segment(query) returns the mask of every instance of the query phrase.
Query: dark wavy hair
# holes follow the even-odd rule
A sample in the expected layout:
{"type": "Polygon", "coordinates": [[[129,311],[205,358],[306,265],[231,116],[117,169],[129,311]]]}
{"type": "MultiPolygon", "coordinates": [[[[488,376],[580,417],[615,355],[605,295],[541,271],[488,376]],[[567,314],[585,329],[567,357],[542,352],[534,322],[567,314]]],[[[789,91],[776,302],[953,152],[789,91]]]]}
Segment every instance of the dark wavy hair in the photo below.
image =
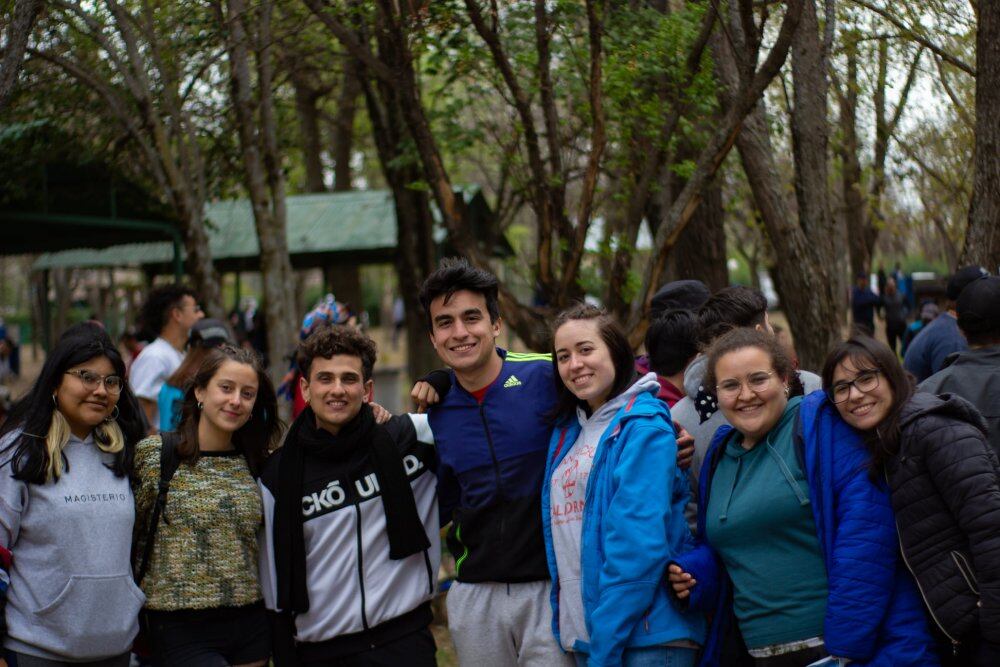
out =
{"type": "MultiPolygon", "coordinates": [[[[29,483],[44,484],[52,477],[58,477],[58,470],[68,470],[64,454],[57,448],[62,459],[54,465],[47,442],[54,418],[63,419],[61,415],[57,415],[53,395],[63,381],[68,369],[102,356],[109,360],[116,374],[124,379],[126,375],[125,365],[117,348],[104,330],[97,325],[76,326],[62,336],[49,353],[37,379],[29,391],[13,408],[0,430],[0,440],[17,431],[22,433],[3,447],[4,460],[8,450],[14,448],[11,463],[14,478],[29,483]]],[[[127,383],[123,383],[116,405],[118,409],[116,421],[123,439],[123,447],[115,453],[112,464],[108,466],[119,478],[131,472],[135,445],[146,433],[146,424],[142,409],[127,383]]],[[[94,436],[98,446],[110,446],[112,434],[100,425],[94,429],[94,436]]]]}
{"type": "Polygon", "coordinates": [[[149,292],[146,300],[141,308],[138,319],[144,334],[154,337],[159,336],[168,320],[170,310],[179,306],[184,296],[190,296],[197,300],[197,293],[191,288],[182,284],[173,283],[155,287],[149,292]]]}
{"type": "Polygon", "coordinates": [[[708,347],[714,340],[732,329],[743,327],[753,328],[757,325],[764,325],[767,311],[767,301],[762,292],[754,288],[738,285],[717,290],[702,306],[698,312],[699,343],[703,349],[708,347]]]}
{"type": "Polygon", "coordinates": [[[363,379],[367,381],[371,379],[377,356],[377,346],[371,338],[353,327],[342,325],[327,325],[319,328],[312,333],[299,345],[296,355],[297,364],[304,378],[308,381],[312,363],[315,358],[331,359],[335,355],[355,356],[361,358],[363,379]]]}
{"type": "Polygon", "coordinates": [[[253,350],[228,344],[224,344],[210,351],[191,381],[184,387],[184,397],[181,409],[181,419],[177,429],[180,439],[177,450],[180,460],[193,464],[200,455],[198,429],[201,413],[195,393],[196,389],[206,387],[224,363],[230,361],[250,366],[256,373],[258,380],[258,392],[248,421],[232,435],[233,446],[242,453],[252,474],[258,476],[270,452],[277,444],[282,434],[283,424],[278,416],[276,392],[258,354],[253,350]]]}
{"type": "Polygon", "coordinates": [[[458,291],[466,290],[483,295],[491,323],[495,323],[499,316],[499,305],[498,300],[499,282],[495,275],[486,270],[474,267],[464,258],[452,257],[443,259],[436,270],[427,277],[421,288],[419,298],[427,317],[429,329],[433,331],[433,324],[431,320],[430,305],[436,298],[443,295],[445,303],[458,291]]]}
{"type": "Polygon", "coordinates": [[[871,473],[874,478],[883,472],[885,461],[898,453],[900,444],[900,425],[902,408],[915,392],[915,378],[904,369],[895,353],[886,344],[864,335],[855,335],[835,345],[830,351],[825,361],[821,375],[824,390],[829,392],[833,385],[833,377],[837,367],[843,360],[849,360],[858,371],[875,370],[879,371],[892,390],[893,398],[886,418],[870,431],[863,433],[865,444],[871,455],[871,473]]]}
{"type": "Polygon", "coordinates": [[[706,390],[714,394],[717,383],[716,366],[719,360],[726,354],[748,348],[755,348],[764,352],[770,357],[773,370],[789,385],[789,397],[799,396],[804,393],[804,388],[791,360],[787,353],[776,337],[765,331],[743,327],[732,330],[718,338],[708,349],[704,386],[706,390]]]}
{"type": "Polygon", "coordinates": [[[688,364],[698,353],[698,320],[692,311],[684,309],[673,309],[665,312],[652,320],[646,333],[645,344],[651,369],[660,375],[672,376],[684,370],[688,364]]]}
{"type": "Polygon", "coordinates": [[[553,422],[575,414],[576,407],[581,407],[589,413],[590,409],[586,402],[579,399],[567,388],[560,378],[555,346],[555,335],[559,328],[570,321],[579,320],[592,320],[596,322],[599,335],[609,350],[615,371],[615,378],[608,396],[609,400],[619,395],[635,382],[637,378],[633,353],[627,337],[619,323],[603,309],[584,303],[580,303],[566,309],[557,315],[552,325],[552,360],[557,397],[555,409],[552,414],[553,422]]]}

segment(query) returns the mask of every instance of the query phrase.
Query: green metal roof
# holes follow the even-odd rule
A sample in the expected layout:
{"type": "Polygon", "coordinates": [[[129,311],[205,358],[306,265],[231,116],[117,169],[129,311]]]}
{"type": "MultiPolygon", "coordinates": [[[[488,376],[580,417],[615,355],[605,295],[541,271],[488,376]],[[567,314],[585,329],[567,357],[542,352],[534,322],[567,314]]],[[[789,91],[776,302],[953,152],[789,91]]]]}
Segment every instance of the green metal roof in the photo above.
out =
{"type": "MultiPolygon", "coordinates": [[[[287,197],[288,244],[290,255],[327,254],[333,252],[394,251],[397,243],[396,218],[391,194],[387,189],[333,193],[295,195],[287,197]]],[[[228,200],[208,204],[205,211],[211,251],[214,261],[247,259],[255,264],[259,256],[259,247],[249,200],[228,200]]],[[[44,254],[34,264],[36,270],[60,267],[138,266],[169,263],[172,257],[171,243],[145,243],[120,245],[102,249],[77,249],[44,254]]]]}

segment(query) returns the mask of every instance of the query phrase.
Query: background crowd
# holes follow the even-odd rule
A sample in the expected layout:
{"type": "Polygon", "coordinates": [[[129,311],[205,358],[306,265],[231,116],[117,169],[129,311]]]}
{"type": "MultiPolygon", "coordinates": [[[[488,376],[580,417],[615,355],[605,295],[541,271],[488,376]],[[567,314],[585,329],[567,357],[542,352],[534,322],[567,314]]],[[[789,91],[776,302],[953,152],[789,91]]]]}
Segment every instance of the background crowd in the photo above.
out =
{"type": "Polygon", "coordinates": [[[1000,277],[969,266],[952,275],[943,312],[932,318],[927,304],[915,304],[924,326],[911,336],[905,300],[892,276],[876,294],[860,279],[853,295],[855,328],[814,372],[799,368],[793,345],[772,325],[763,293],[738,285],[713,292],[695,279],[669,282],[654,296],[641,357],[614,316],[594,305],[575,304],[551,320],[549,350],[516,353],[496,346],[503,327],[497,277],[462,260],[446,258],[421,286],[420,300],[442,370],[429,370],[411,389],[417,413],[392,416],[373,401],[377,346],[331,295],[305,316],[294,360],[276,388],[253,344],[239,343],[228,323],[204,317],[195,292],[179,284],[150,291],[141,322],[159,335],[142,349],[123,350],[93,321],[72,326],[55,342],[35,383],[0,427],[0,549],[4,662],[10,666],[125,665],[138,658],[159,665],[436,665],[431,622],[443,541],[456,560],[446,602],[450,635],[462,665],[994,665],[1000,662],[1000,277]],[[875,309],[883,309],[888,345],[872,337],[875,309]],[[281,420],[281,398],[294,403],[289,425],[281,420]],[[902,362],[895,344],[910,335],[902,362]]]}

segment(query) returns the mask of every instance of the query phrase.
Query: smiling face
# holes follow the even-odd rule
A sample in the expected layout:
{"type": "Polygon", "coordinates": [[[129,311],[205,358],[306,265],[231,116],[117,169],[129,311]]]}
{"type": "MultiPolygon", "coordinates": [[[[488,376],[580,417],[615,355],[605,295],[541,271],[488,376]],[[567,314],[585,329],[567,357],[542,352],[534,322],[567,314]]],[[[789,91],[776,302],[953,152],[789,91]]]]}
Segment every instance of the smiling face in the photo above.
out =
{"type": "Polygon", "coordinates": [[[499,334],[501,326],[499,318],[491,323],[484,295],[467,290],[459,290],[448,298],[443,294],[430,303],[431,342],[441,360],[456,371],[460,379],[476,377],[489,367],[498,356],[495,349],[495,340],[499,334]]]}
{"type": "MultiPolygon", "coordinates": [[[[884,376],[877,374],[878,385],[863,392],[857,388],[858,384],[864,385],[871,383],[858,382],[851,386],[846,400],[836,405],[841,416],[849,424],[858,430],[867,431],[874,429],[887,417],[891,410],[894,396],[891,386],[884,376]]],[[[855,361],[846,356],[837,366],[832,377],[832,386],[836,388],[840,384],[856,381],[860,375],[865,378],[878,369],[874,363],[865,363],[860,360],[855,361]]]]}
{"type": "Polygon", "coordinates": [[[761,440],[780,420],[788,401],[783,380],[774,371],[772,359],[766,351],[756,347],[745,347],[725,354],[718,359],[715,368],[715,376],[719,385],[729,382],[739,382],[738,393],[731,394],[717,390],[720,407],[728,422],[744,436],[744,445],[749,447],[761,440]],[[752,392],[750,386],[760,373],[772,373],[768,382],[758,382],[763,386],[752,392]]]}
{"type": "Polygon", "coordinates": [[[335,435],[360,412],[363,403],[371,401],[373,389],[373,380],[364,380],[362,358],[352,355],[336,354],[330,358],[316,357],[311,362],[308,381],[304,376],[300,381],[304,399],[308,402],[316,416],[317,426],[335,435]]]}
{"type": "Polygon", "coordinates": [[[585,320],[569,320],[558,328],[554,336],[554,344],[555,356],[560,377],[565,386],[579,399],[587,402],[591,409],[595,410],[606,402],[616,379],[615,369],[610,350],[600,335],[598,322],[595,318],[585,320]]]}
{"type": "Polygon", "coordinates": [[[197,387],[194,392],[197,400],[203,404],[200,416],[215,428],[228,433],[233,433],[243,426],[250,419],[259,387],[259,379],[257,373],[252,366],[232,360],[228,360],[221,364],[205,387],[197,387]]]}
{"type": "Polygon", "coordinates": [[[97,382],[93,388],[86,386],[81,378],[76,373],[80,371],[88,371],[103,377],[115,375],[115,370],[110,360],[103,355],[68,368],[54,394],[57,407],[66,419],[73,434],[77,437],[83,439],[98,425],[111,414],[119,399],[119,395],[108,392],[104,381],[97,382]]]}

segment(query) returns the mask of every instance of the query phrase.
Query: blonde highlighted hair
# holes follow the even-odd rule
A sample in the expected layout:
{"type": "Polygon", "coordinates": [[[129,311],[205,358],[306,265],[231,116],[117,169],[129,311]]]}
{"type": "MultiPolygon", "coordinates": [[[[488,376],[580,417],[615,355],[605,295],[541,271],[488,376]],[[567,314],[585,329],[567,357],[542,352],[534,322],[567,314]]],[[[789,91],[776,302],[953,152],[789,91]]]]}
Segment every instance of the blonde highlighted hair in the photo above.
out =
{"type": "MultiPolygon", "coordinates": [[[[45,481],[57,481],[64,471],[63,450],[71,437],[71,428],[64,415],[57,407],[52,413],[50,426],[45,438],[45,463],[44,467],[45,481]]],[[[99,449],[107,453],[116,454],[122,451],[125,445],[125,437],[117,421],[111,419],[102,422],[94,428],[93,433],[94,441],[99,449]]]]}

